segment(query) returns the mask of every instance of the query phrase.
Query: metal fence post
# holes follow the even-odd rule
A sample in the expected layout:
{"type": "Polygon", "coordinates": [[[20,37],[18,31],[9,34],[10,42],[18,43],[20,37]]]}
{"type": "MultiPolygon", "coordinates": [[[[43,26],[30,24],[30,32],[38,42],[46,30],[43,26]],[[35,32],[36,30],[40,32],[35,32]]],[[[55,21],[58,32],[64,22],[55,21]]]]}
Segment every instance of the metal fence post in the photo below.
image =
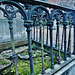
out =
{"type": "Polygon", "coordinates": [[[66,46],[67,48],[66,44],[67,46],[66,34],[67,22],[64,17],[64,23],[63,21],[64,29],[64,59],[66,62],[67,58],[67,53],[66,46]]]}
{"type": "Polygon", "coordinates": [[[58,38],[57,36],[58,40],[58,52],[59,50],[58,55],[58,63],[59,65],[61,61],[60,54],[60,30],[59,29],[60,25],[60,21],[57,21],[57,26],[58,38]]]}
{"type": "Polygon", "coordinates": [[[57,40],[58,36],[58,31],[56,31],[56,42],[55,46],[57,49],[58,44],[57,46],[58,38],[57,40]]]}
{"type": "Polygon", "coordinates": [[[51,20],[49,23],[48,21],[48,25],[50,28],[50,47],[51,59],[51,69],[54,69],[54,65],[53,56],[53,22],[51,20]]]}
{"type": "Polygon", "coordinates": [[[25,26],[27,28],[26,32],[27,30],[28,40],[28,45],[29,49],[28,50],[30,62],[30,65],[31,75],[34,75],[33,64],[33,59],[32,54],[31,41],[31,35],[30,30],[31,32],[30,26],[32,25],[32,21],[30,20],[26,20],[28,21],[24,21],[24,28],[25,26]]]}
{"type": "Polygon", "coordinates": [[[18,75],[17,62],[16,57],[17,59],[16,53],[15,55],[15,50],[14,41],[13,30],[13,26],[12,25],[13,21],[11,20],[9,20],[8,23],[9,23],[10,35],[12,47],[13,51],[12,49],[13,52],[12,53],[13,63],[14,61],[16,75],[18,75]]]}
{"type": "Polygon", "coordinates": [[[63,46],[64,36],[64,26],[63,28],[62,37],[61,46],[61,50],[63,50],[63,46]]]}
{"type": "Polygon", "coordinates": [[[68,45],[67,53],[68,52],[69,53],[69,57],[71,57],[71,22],[68,24],[70,24],[69,33],[68,45]]]}
{"type": "Polygon", "coordinates": [[[47,32],[46,41],[46,45],[48,45],[48,24],[47,26],[47,32]]]}
{"type": "Polygon", "coordinates": [[[40,33],[41,39],[41,48],[42,60],[42,74],[46,73],[45,72],[44,63],[44,57],[43,44],[43,32],[42,21],[39,21],[39,23],[41,34],[40,33]]]}

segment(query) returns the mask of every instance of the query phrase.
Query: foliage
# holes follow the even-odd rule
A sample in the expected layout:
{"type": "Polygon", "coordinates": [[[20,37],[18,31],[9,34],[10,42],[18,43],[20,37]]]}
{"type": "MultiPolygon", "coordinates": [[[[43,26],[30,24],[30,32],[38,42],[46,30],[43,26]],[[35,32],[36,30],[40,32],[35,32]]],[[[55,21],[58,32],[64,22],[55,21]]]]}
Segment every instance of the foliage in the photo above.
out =
{"type": "MultiPolygon", "coordinates": [[[[19,75],[30,75],[30,61],[28,60],[22,60],[18,58],[17,60],[18,64],[17,62],[18,71],[19,75]]],[[[33,58],[33,61],[34,73],[36,75],[40,73],[42,73],[42,58],[40,53],[36,58],[33,58]]],[[[3,73],[3,75],[15,75],[15,68],[13,63],[12,66],[1,73],[3,73]],[[6,71],[6,72],[5,73],[5,71],[6,71]]],[[[48,56],[44,56],[44,64],[45,70],[49,68],[50,68],[51,58],[50,59],[50,54],[46,55],[48,56]]],[[[56,56],[52,57],[54,58],[54,64],[58,63],[57,62],[56,56]]],[[[29,53],[24,53],[26,52],[20,54],[24,55],[27,55],[29,53]]],[[[34,54],[37,52],[33,51],[33,55],[34,54]]],[[[58,55],[58,54],[57,53],[57,55],[58,55]]]]}
{"type": "Polygon", "coordinates": [[[5,59],[0,58],[0,65],[6,65],[10,63],[4,60],[5,59]]]}

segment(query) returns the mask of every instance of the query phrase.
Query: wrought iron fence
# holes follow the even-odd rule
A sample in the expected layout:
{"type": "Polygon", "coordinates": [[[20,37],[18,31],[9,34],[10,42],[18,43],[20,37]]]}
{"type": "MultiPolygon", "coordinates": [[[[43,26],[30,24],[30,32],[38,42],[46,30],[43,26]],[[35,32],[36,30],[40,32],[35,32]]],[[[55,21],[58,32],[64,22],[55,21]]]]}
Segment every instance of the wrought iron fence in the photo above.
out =
{"type": "Polygon", "coordinates": [[[60,52],[63,51],[64,53],[64,58],[63,58],[66,62],[67,60],[67,55],[68,53],[70,58],[72,53],[74,56],[75,54],[75,21],[74,23],[75,19],[75,10],[73,9],[68,8],[59,6],[57,5],[55,5],[43,2],[37,1],[31,1],[19,0],[15,1],[17,0],[13,0],[11,1],[1,1],[0,4],[0,10],[3,11],[4,15],[4,17],[6,17],[9,21],[8,20],[9,25],[11,41],[13,53],[12,57],[14,61],[15,65],[15,67],[16,75],[18,75],[17,64],[15,50],[14,40],[13,29],[13,18],[16,18],[16,13],[18,13],[19,12],[22,16],[23,21],[24,19],[24,26],[27,30],[26,29],[28,36],[28,41],[29,51],[28,51],[30,59],[30,63],[31,75],[34,75],[33,63],[32,50],[31,43],[31,39],[34,42],[40,43],[40,48],[42,52],[42,74],[46,73],[45,72],[44,65],[44,53],[43,55],[44,49],[45,47],[43,46],[47,46],[51,49],[46,51],[50,52],[51,60],[51,69],[54,69],[54,64],[53,53],[53,49],[57,49],[58,51],[58,64],[61,64],[61,56],[60,52]],[[2,5],[5,5],[5,8],[2,8],[2,5]],[[55,24],[55,29],[54,27],[55,24]],[[15,8],[16,6],[16,10],[15,8]]]}

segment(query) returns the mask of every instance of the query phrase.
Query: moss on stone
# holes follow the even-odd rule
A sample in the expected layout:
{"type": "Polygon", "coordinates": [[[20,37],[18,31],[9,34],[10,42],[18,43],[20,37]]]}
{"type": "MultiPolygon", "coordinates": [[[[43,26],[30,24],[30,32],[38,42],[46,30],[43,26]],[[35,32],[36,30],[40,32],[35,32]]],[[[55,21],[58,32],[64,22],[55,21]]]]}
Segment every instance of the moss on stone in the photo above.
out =
{"type": "MultiPolygon", "coordinates": [[[[17,59],[17,62],[19,63],[17,63],[19,75],[30,75],[30,61],[29,60],[25,60],[17,59]]],[[[33,58],[33,61],[34,73],[36,75],[40,73],[42,73],[42,60],[41,53],[39,53],[39,55],[35,58],[33,58]]],[[[50,68],[51,59],[50,54],[49,52],[48,55],[44,56],[44,64],[45,70],[49,68],[50,68]]],[[[10,68],[6,69],[7,73],[5,74],[3,73],[5,72],[1,72],[4,74],[2,75],[5,75],[9,73],[10,71],[10,75],[12,75],[12,73],[14,73],[13,75],[15,75],[15,69],[14,64],[11,66],[11,70],[10,68]],[[10,69],[10,70],[9,71],[9,69],[10,69]]],[[[56,57],[56,56],[53,56],[54,60],[54,64],[57,64],[57,60],[58,60],[56,57]]],[[[26,52],[20,54],[26,55],[29,53],[24,53],[26,52]]],[[[34,54],[37,52],[33,51],[33,55],[34,54]]],[[[58,57],[58,53],[56,51],[57,55],[58,57]]],[[[38,50],[38,52],[39,52],[39,51],[38,50]]],[[[55,52],[54,54],[55,55],[55,52]]],[[[62,55],[63,57],[63,54],[62,55]]]]}

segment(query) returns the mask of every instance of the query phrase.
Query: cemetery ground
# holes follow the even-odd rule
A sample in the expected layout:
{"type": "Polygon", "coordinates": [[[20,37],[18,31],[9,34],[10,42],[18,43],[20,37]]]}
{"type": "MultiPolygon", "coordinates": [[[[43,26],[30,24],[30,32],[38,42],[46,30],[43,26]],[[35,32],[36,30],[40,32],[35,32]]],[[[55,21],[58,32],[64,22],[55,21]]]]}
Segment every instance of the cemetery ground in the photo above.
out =
{"type": "MultiPolygon", "coordinates": [[[[26,47],[21,47],[23,48],[18,48],[17,59],[17,63],[18,71],[19,75],[30,75],[30,64],[28,52],[28,49],[26,49],[24,48],[26,47]],[[24,49],[23,50],[25,49],[25,50],[26,51],[21,51],[20,53],[20,49],[24,49]]],[[[15,69],[14,64],[11,58],[12,51],[11,50],[5,51],[0,54],[3,58],[0,58],[1,60],[0,61],[0,65],[3,65],[1,66],[0,66],[0,70],[3,68],[5,70],[1,71],[1,74],[4,75],[15,75],[15,69]],[[1,67],[4,66],[7,68],[5,68],[1,67]],[[5,60],[8,59],[8,61],[5,60]],[[9,60],[10,62],[11,63],[8,62],[9,60]]],[[[36,75],[40,73],[42,73],[42,63],[41,50],[35,49],[37,50],[33,49],[33,59],[34,73],[36,75]]],[[[51,58],[50,57],[50,53],[44,52],[44,64],[45,70],[49,68],[50,68],[50,65],[51,61],[50,63],[51,58]]],[[[58,60],[58,56],[57,52],[54,52],[54,58],[53,56],[54,60],[54,64],[58,63],[57,60],[58,60]]],[[[63,58],[63,55],[62,56],[63,58]]]]}
{"type": "MultiPolygon", "coordinates": [[[[28,51],[28,46],[23,46],[15,49],[16,52],[15,52],[17,56],[17,63],[18,71],[19,75],[30,75],[30,63],[28,51]]],[[[15,75],[15,69],[12,57],[12,50],[6,50],[8,51],[4,51],[0,53],[0,71],[1,75],[15,75]]],[[[35,47],[33,44],[32,48],[33,52],[33,60],[34,74],[36,75],[42,73],[42,61],[41,50],[37,48],[33,48],[35,47]]],[[[50,66],[51,60],[50,49],[48,49],[48,52],[44,51],[44,66],[46,71],[48,68],[50,68],[51,64],[50,66]]],[[[57,50],[53,50],[54,52],[53,51],[54,64],[58,64],[58,51],[57,50]]],[[[56,34],[56,30],[54,30],[53,34],[53,38],[54,40],[54,41],[57,39],[54,39],[55,38],[57,37],[55,36],[56,34]]],[[[63,60],[64,56],[64,54],[62,51],[60,55],[61,55],[61,60],[63,60]]],[[[73,40],[72,38],[71,44],[73,44],[73,40]]],[[[69,30],[68,28],[67,31],[67,35],[69,31],[69,30]]],[[[61,33],[63,32],[61,30],[60,35],[63,35],[61,33]]],[[[73,46],[74,45],[71,45],[72,47],[71,47],[73,51],[73,46]]],[[[68,35],[67,37],[67,42],[68,40],[68,35]]],[[[72,28],[72,32],[73,34],[73,30],[72,28]]],[[[62,29],[63,28],[59,29],[62,30],[62,29]]],[[[71,38],[73,35],[72,33],[72,35],[71,38]]],[[[60,38],[62,38],[61,36],[60,38]]],[[[55,41],[54,43],[55,45],[55,41]]],[[[61,42],[61,39],[60,40],[61,42]]]]}

